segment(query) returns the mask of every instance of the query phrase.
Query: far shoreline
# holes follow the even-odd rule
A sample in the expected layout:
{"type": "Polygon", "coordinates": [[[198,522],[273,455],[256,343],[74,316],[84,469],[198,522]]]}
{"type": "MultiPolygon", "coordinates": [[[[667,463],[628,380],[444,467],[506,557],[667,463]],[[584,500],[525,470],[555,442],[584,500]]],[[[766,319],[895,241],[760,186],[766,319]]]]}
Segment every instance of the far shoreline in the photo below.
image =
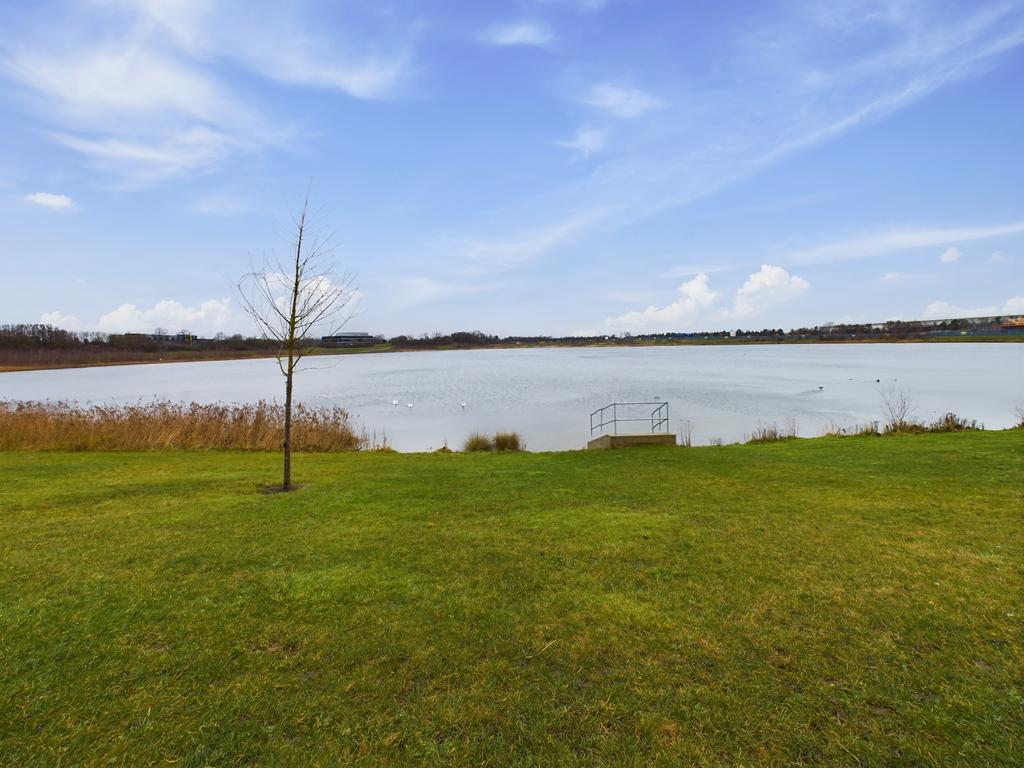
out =
{"type": "MultiPolygon", "coordinates": [[[[608,349],[660,347],[707,346],[784,346],[788,345],[931,344],[990,343],[1003,344],[1024,343],[1024,335],[1001,336],[946,336],[927,338],[864,338],[824,339],[820,338],[790,339],[767,339],[725,338],[660,340],[625,343],[620,338],[614,342],[589,344],[551,343],[428,346],[420,347],[395,347],[387,344],[368,347],[317,349],[314,354],[321,356],[364,354],[383,354],[407,352],[435,352],[485,350],[558,348],[567,349],[608,349]]],[[[0,365],[0,373],[11,373],[50,370],[176,363],[217,362],[236,360],[274,359],[277,355],[256,353],[191,354],[187,353],[138,353],[137,357],[121,360],[67,363],[32,363],[25,365],[0,365]]]]}

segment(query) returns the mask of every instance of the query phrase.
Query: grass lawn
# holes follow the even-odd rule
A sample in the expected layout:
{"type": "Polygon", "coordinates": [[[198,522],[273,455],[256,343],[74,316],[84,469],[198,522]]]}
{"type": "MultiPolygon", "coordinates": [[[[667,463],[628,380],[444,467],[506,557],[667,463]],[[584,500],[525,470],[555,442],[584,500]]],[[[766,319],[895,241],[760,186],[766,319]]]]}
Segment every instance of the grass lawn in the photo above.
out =
{"type": "Polygon", "coordinates": [[[1024,761],[1024,430],[1002,432],[806,440],[766,445],[509,455],[300,454],[295,461],[299,493],[265,496],[256,487],[279,474],[276,455],[196,452],[0,454],[0,764],[13,766],[460,765],[468,766],[683,765],[1018,766],[1024,761]]]}

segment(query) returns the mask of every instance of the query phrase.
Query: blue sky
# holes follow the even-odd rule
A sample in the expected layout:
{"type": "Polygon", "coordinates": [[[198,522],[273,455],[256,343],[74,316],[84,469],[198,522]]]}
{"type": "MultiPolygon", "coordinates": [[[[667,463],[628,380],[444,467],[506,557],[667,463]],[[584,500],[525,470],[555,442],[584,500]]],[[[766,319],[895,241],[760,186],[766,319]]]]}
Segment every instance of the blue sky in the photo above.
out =
{"type": "Polygon", "coordinates": [[[0,322],[46,321],[83,330],[187,329],[205,334],[254,330],[233,297],[232,285],[254,259],[288,246],[287,222],[310,184],[322,231],[335,233],[337,269],[356,274],[358,311],[349,328],[391,334],[475,329],[505,334],[687,330],[1024,312],[1024,3],[896,0],[749,2],[622,0],[368,0],[281,3],[223,0],[84,0],[0,5],[0,322]]]}

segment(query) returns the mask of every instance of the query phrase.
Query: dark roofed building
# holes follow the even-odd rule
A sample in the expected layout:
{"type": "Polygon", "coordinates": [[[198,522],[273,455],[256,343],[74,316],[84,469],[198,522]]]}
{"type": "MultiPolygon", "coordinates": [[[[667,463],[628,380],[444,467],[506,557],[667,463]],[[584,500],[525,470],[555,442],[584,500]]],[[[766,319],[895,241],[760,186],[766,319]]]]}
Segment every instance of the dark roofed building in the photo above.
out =
{"type": "Polygon", "coordinates": [[[321,346],[328,347],[371,346],[383,340],[380,337],[374,336],[366,332],[350,332],[321,337],[321,346]]]}

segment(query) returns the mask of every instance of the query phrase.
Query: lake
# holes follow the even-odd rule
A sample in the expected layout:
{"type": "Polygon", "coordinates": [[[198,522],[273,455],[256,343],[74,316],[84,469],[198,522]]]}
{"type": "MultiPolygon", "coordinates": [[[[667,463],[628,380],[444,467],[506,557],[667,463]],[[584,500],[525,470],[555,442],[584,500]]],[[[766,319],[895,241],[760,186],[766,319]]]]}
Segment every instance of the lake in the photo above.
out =
{"type": "MultiPolygon", "coordinates": [[[[849,426],[882,419],[882,394],[893,386],[910,392],[916,418],[930,419],[951,411],[995,429],[1014,424],[1014,408],[1024,406],[1024,344],[936,344],[784,345],[516,349],[370,354],[311,358],[313,368],[296,376],[296,397],[309,404],[343,405],[368,431],[384,436],[400,451],[432,450],[446,443],[457,449],[470,431],[516,430],[522,434],[531,450],[581,448],[590,437],[589,413],[613,401],[669,401],[671,431],[679,431],[684,420],[691,425],[694,444],[740,441],[757,427],[796,421],[800,436],[817,436],[830,425],[849,426]]],[[[158,399],[204,402],[243,402],[283,398],[283,381],[274,359],[101,367],[0,374],[0,399],[123,403],[158,399]]]]}

